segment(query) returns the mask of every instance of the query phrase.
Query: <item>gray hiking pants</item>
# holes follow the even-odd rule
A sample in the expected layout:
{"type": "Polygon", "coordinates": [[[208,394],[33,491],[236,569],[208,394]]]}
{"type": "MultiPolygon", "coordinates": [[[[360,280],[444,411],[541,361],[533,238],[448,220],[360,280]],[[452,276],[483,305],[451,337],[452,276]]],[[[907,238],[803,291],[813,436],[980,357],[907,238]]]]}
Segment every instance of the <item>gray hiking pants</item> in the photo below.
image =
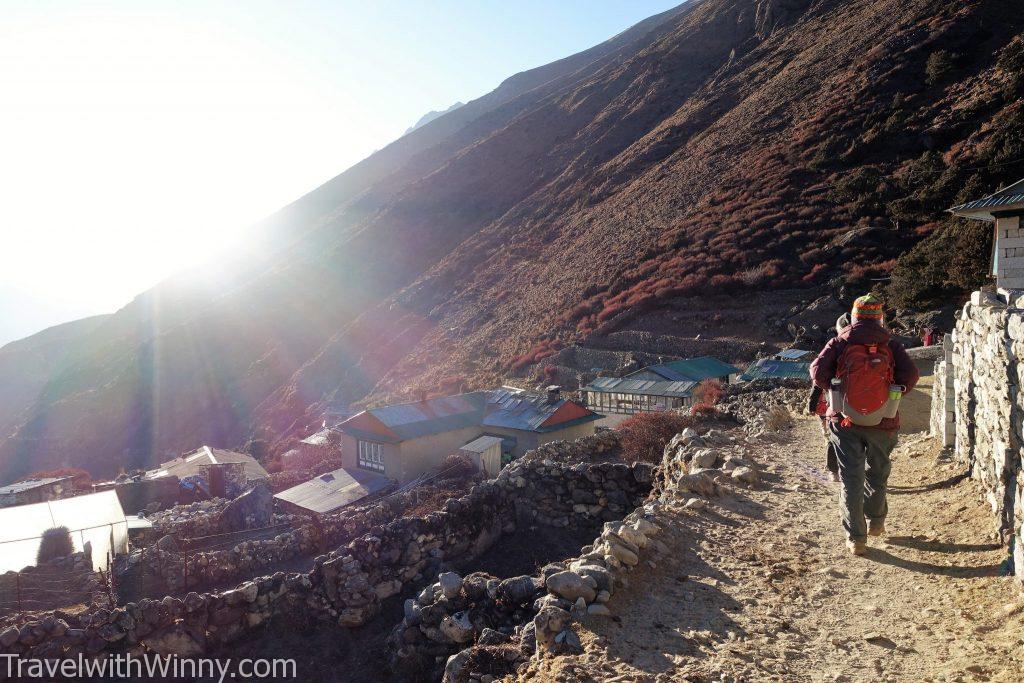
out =
{"type": "Polygon", "coordinates": [[[841,483],[840,502],[843,526],[849,540],[866,541],[867,527],[865,519],[884,519],[888,512],[886,497],[887,482],[891,469],[890,454],[897,442],[898,434],[894,431],[853,426],[844,428],[836,422],[829,421],[829,439],[837,453],[841,483]]]}

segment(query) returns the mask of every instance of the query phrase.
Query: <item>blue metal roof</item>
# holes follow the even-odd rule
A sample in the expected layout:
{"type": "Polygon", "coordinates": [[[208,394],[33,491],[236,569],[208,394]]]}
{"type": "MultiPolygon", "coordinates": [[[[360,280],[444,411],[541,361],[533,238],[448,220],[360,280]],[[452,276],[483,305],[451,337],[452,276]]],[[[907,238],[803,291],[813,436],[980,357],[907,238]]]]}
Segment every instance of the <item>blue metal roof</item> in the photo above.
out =
{"type": "Polygon", "coordinates": [[[671,381],[699,381],[707,379],[718,378],[741,373],[739,369],[732,365],[713,357],[705,356],[696,358],[672,361],[668,363],[653,365],[636,372],[630,373],[627,377],[643,372],[652,372],[671,381]]]}
{"type": "Polygon", "coordinates": [[[617,393],[639,395],[673,397],[680,398],[689,396],[698,383],[694,381],[658,381],[637,379],[607,377],[597,378],[582,390],[603,393],[617,393]]]}
{"type": "Polygon", "coordinates": [[[986,197],[963,204],[949,209],[951,213],[964,217],[976,219],[993,220],[992,212],[1004,207],[1024,205],[1024,178],[986,197]]]}
{"type": "Polygon", "coordinates": [[[739,381],[749,381],[757,379],[768,379],[795,378],[810,381],[809,369],[811,362],[771,359],[760,359],[748,368],[741,377],[739,381]]]}
{"type": "Polygon", "coordinates": [[[410,439],[479,425],[485,401],[483,392],[472,393],[431,399],[411,403],[391,405],[367,411],[385,425],[402,440],[410,439]]]}
{"type": "Polygon", "coordinates": [[[786,349],[776,354],[775,357],[782,360],[797,360],[811,353],[811,351],[798,349],[786,349]]]}
{"type": "MultiPolygon", "coordinates": [[[[544,432],[563,428],[581,421],[601,419],[600,415],[592,413],[580,419],[546,428],[540,426],[568,401],[561,399],[552,403],[544,396],[528,393],[520,389],[504,388],[469,393],[371,409],[367,411],[391,430],[401,441],[468,427],[489,426],[527,431],[544,432]]],[[[382,436],[368,433],[343,423],[338,428],[353,435],[382,440],[382,436]]]]}

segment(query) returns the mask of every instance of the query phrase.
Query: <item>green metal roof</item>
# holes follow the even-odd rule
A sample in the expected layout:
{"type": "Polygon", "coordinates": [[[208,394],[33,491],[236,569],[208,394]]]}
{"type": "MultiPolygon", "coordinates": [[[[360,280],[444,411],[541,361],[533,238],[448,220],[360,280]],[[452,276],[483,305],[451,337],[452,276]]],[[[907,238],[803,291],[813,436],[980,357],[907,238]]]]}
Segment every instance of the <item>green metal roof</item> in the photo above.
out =
{"type": "Polygon", "coordinates": [[[713,357],[706,356],[697,358],[678,360],[651,366],[626,376],[628,377],[641,372],[652,372],[670,381],[699,381],[715,378],[724,377],[741,372],[739,368],[713,357]]]}

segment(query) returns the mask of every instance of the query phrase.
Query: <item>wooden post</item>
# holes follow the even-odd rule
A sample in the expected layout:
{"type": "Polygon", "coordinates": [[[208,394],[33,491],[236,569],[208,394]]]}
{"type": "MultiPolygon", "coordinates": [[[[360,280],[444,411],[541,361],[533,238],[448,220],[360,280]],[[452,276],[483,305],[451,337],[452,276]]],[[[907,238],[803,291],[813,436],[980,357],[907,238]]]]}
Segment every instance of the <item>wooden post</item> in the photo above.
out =
{"type": "Polygon", "coordinates": [[[15,574],[16,578],[16,587],[18,607],[19,611],[23,610],[21,589],[20,580],[20,571],[15,574]]]}

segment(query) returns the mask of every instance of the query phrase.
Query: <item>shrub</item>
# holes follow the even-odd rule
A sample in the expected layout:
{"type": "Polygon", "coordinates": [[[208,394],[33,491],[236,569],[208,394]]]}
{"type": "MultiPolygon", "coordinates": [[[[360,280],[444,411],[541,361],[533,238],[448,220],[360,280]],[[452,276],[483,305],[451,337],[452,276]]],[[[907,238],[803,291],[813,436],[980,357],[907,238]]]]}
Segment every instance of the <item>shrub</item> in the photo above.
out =
{"type": "Polygon", "coordinates": [[[696,406],[712,407],[716,405],[724,394],[724,390],[719,380],[715,379],[706,379],[700,383],[694,392],[696,406]]]}
{"type": "Polygon", "coordinates": [[[70,532],[68,528],[63,526],[46,529],[43,533],[37,555],[37,565],[42,565],[60,557],[70,556],[74,551],[70,532]]]}
{"type": "Polygon", "coordinates": [[[718,416],[719,412],[716,406],[712,405],[696,404],[691,407],[690,415],[694,417],[708,418],[718,416]]]}
{"type": "Polygon", "coordinates": [[[622,422],[619,427],[624,460],[630,461],[642,461],[654,463],[661,463],[664,449],[673,436],[695,423],[692,418],[676,413],[636,413],[622,422]]]}
{"type": "Polygon", "coordinates": [[[930,55],[927,61],[925,69],[926,79],[927,85],[935,85],[945,78],[955,68],[955,58],[953,54],[945,50],[938,50],[930,55]]]}

